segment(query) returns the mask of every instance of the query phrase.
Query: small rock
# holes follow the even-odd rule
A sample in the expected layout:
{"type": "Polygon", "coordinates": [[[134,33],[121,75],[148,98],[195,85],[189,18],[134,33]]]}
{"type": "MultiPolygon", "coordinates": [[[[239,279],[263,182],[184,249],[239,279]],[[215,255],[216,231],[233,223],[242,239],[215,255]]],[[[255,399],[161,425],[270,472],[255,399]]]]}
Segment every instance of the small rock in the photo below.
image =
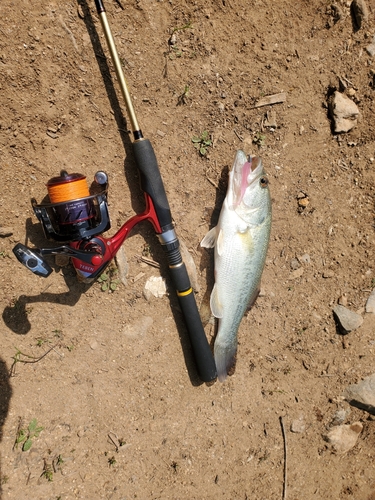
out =
{"type": "Polygon", "coordinates": [[[333,416],[331,423],[332,426],[335,426],[344,424],[344,423],[348,417],[351,411],[349,407],[348,409],[338,409],[333,416]]]}
{"type": "Polygon", "coordinates": [[[122,283],[126,286],[127,284],[127,278],[129,271],[129,266],[127,258],[124,247],[124,245],[122,245],[118,251],[115,257],[116,263],[118,269],[119,277],[122,283]]]}
{"type": "Polygon", "coordinates": [[[306,197],[298,199],[298,206],[301,208],[306,208],[310,202],[309,198],[306,195],[306,197]]]}
{"type": "Polygon", "coordinates": [[[356,29],[357,30],[358,30],[362,27],[363,23],[367,22],[368,20],[369,14],[367,6],[365,0],[353,0],[350,7],[351,12],[356,29]]]}
{"type": "Polygon", "coordinates": [[[290,262],[290,266],[292,270],[298,270],[296,269],[300,268],[300,264],[298,260],[299,259],[293,258],[292,258],[290,262]]]}
{"type": "Polygon", "coordinates": [[[146,300],[150,300],[152,295],[153,297],[159,298],[163,297],[166,293],[166,286],[165,282],[162,277],[158,277],[152,276],[147,281],[144,288],[143,292],[146,299],[146,300]]]}
{"type": "Polygon", "coordinates": [[[292,421],[290,429],[292,433],[301,433],[305,432],[306,428],[306,426],[303,415],[302,414],[299,418],[292,421]]]}
{"type": "Polygon", "coordinates": [[[363,321],[362,316],[352,311],[341,305],[336,305],[333,311],[336,320],[337,320],[340,331],[343,335],[347,334],[352,331],[358,328],[362,325],[363,321]]]}
{"type": "Polygon", "coordinates": [[[97,349],[99,344],[98,343],[95,339],[94,342],[93,340],[90,344],[90,348],[93,350],[96,350],[97,349]]]}
{"type": "Polygon", "coordinates": [[[357,118],[359,114],[359,110],[356,104],[349,98],[343,94],[335,90],[328,103],[330,114],[334,122],[334,132],[337,133],[348,132],[357,125],[357,118]]]}
{"type": "Polygon", "coordinates": [[[169,44],[171,45],[175,45],[177,42],[177,36],[175,32],[173,32],[168,41],[169,44]]]}
{"type": "Polygon", "coordinates": [[[372,57],[375,55],[375,35],[374,37],[371,44],[366,47],[366,50],[368,54],[372,57]]]}
{"type": "Polygon", "coordinates": [[[266,117],[264,121],[264,126],[270,128],[277,128],[276,116],[276,112],[274,110],[270,110],[266,113],[266,117]]]}
{"type": "Polygon", "coordinates": [[[311,260],[311,259],[308,253],[304,254],[300,257],[299,256],[299,261],[304,264],[310,264],[311,260]]]}
{"type": "Polygon", "coordinates": [[[322,275],[324,279],[332,278],[336,275],[335,274],[333,270],[327,269],[329,270],[324,271],[322,275]]]}
{"type": "Polygon", "coordinates": [[[334,451],[341,454],[347,453],[351,449],[355,446],[359,435],[363,429],[363,425],[359,422],[356,422],[350,425],[342,425],[336,426],[330,429],[327,434],[322,437],[333,446],[334,451]]]}
{"type": "Polygon", "coordinates": [[[366,311],[366,313],[371,313],[375,314],[375,289],[373,289],[370,295],[367,300],[365,309],[366,311]]]}
{"type": "Polygon", "coordinates": [[[7,227],[1,226],[0,229],[0,237],[8,237],[12,235],[13,233],[13,229],[11,227],[7,227]]]}
{"type": "Polygon", "coordinates": [[[348,88],[346,92],[347,96],[352,97],[354,97],[355,93],[356,95],[356,90],[352,88],[348,88]]]}
{"type": "Polygon", "coordinates": [[[346,294],[342,294],[339,298],[338,300],[338,304],[342,305],[343,306],[347,306],[348,299],[347,298],[346,294]]]}
{"type": "Polygon", "coordinates": [[[364,409],[370,413],[375,414],[375,374],[365,378],[360,382],[349,386],[344,390],[343,397],[352,405],[364,409]]]}

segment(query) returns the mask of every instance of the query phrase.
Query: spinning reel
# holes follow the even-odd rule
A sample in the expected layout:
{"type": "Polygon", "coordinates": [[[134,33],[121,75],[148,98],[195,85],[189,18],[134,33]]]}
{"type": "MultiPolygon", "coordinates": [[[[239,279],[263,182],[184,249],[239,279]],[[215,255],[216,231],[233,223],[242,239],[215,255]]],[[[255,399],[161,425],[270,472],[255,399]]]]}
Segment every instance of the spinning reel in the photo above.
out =
{"type": "Polygon", "coordinates": [[[151,221],[156,231],[160,234],[161,230],[151,198],[145,193],[146,207],[144,213],[135,215],[125,223],[113,237],[105,238],[100,234],[110,229],[110,221],[107,202],[108,178],[105,172],[99,171],[95,174],[93,182],[89,190],[85,175],[75,173],[69,174],[64,169],[58,177],[54,177],[47,182],[48,197],[39,205],[33,197],[31,203],[35,214],[42,225],[47,239],[57,241],[65,244],[52,248],[35,248],[31,249],[22,244],[17,244],[13,249],[14,254],[23,265],[38,276],[47,277],[51,274],[52,268],[42,256],[49,255],[65,255],[72,258],[72,262],[79,276],[87,282],[91,281],[99,275],[115,255],[132,228],[138,223],[147,219],[151,221]]]}

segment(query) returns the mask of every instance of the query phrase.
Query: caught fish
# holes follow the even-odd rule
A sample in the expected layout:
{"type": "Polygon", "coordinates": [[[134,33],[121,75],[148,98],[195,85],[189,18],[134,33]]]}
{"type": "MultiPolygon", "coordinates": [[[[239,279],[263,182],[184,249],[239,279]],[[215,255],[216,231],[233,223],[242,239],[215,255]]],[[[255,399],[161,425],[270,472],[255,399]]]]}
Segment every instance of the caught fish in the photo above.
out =
{"type": "Polygon", "coordinates": [[[261,159],[257,157],[247,157],[243,151],[239,150],[236,155],[233,167],[229,174],[229,180],[227,192],[220,214],[218,225],[210,230],[202,240],[201,247],[214,248],[215,270],[215,284],[211,294],[210,303],[211,311],[218,320],[218,331],[214,346],[214,356],[219,380],[224,381],[235,360],[237,348],[237,334],[240,323],[247,308],[254,303],[259,292],[260,281],[265,263],[271,228],[271,201],[267,177],[264,172],[261,159]]]}

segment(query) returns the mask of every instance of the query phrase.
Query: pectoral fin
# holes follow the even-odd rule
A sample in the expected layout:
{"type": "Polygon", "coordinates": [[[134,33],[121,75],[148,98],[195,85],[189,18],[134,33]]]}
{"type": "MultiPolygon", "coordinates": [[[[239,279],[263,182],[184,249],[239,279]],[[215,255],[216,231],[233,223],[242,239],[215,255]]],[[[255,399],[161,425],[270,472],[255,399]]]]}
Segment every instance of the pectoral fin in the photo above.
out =
{"type": "Polygon", "coordinates": [[[222,305],[219,300],[218,291],[218,289],[216,283],[215,284],[212,291],[210,299],[210,305],[212,313],[216,318],[222,318],[223,314],[222,305]]]}
{"type": "Polygon", "coordinates": [[[208,248],[212,248],[215,246],[217,234],[217,228],[216,226],[210,230],[204,237],[200,243],[201,247],[208,248]]]}

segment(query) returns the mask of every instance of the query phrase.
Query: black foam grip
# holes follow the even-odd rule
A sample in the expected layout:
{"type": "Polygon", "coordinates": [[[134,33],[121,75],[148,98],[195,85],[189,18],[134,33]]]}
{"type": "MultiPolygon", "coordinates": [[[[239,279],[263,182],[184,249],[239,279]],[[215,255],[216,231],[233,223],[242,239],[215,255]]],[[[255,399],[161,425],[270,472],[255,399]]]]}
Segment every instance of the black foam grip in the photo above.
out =
{"type": "Polygon", "coordinates": [[[190,281],[185,266],[181,260],[181,265],[174,267],[170,267],[170,271],[178,297],[180,306],[185,320],[198,371],[200,377],[202,381],[207,382],[214,380],[217,376],[215,362],[205,334],[195,299],[193,290],[190,285],[190,281]]]}
{"type": "Polygon", "coordinates": [[[172,220],[169,204],[166,195],[162,179],[160,173],[157,161],[152,145],[148,139],[143,139],[133,143],[134,154],[137,166],[139,168],[141,175],[141,184],[143,191],[147,193],[152,199],[159,223],[162,228],[171,224],[172,220]]]}

